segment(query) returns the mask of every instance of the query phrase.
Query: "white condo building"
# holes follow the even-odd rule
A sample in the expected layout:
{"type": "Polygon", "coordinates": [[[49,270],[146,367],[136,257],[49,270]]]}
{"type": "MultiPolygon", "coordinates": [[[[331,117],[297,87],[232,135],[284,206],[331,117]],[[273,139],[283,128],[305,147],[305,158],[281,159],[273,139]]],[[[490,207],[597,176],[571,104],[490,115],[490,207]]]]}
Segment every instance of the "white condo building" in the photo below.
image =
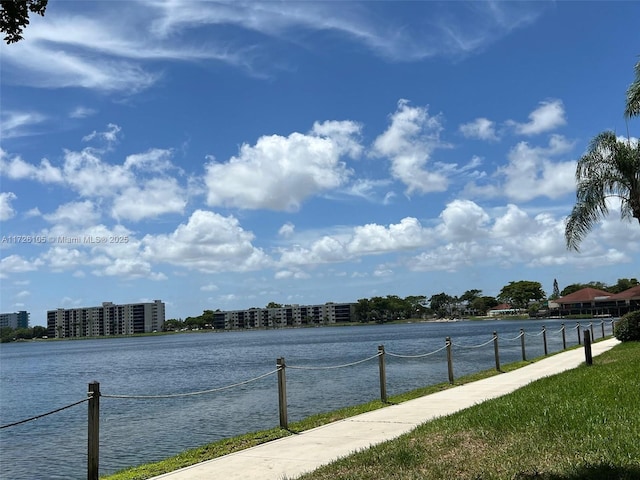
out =
{"type": "Polygon", "coordinates": [[[288,305],[276,308],[253,308],[245,310],[225,311],[214,312],[213,323],[212,327],[217,330],[229,330],[251,328],[268,328],[288,326],[323,325],[354,321],[355,303],[336,303],[330,302],[325,304],[304,306],[300,305],[288,305]]]}
{"type": "Polygon", "coordinates": [[[49,338],[91,337],[96,336],[125,335],[161,331],[165,320],[165,305],[160,299],[153,302],[119,305],[104,301],[101,306],[66,309],[61,308],[47,311],[47,325],[49,338]]]}

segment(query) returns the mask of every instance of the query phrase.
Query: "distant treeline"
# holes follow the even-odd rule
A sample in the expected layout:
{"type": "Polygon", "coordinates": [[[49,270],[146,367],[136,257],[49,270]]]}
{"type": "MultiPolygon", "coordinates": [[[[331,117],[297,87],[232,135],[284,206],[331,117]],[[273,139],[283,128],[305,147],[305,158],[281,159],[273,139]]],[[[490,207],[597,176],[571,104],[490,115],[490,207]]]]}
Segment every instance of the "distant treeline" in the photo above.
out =
{"type": "Polygon", "coordinates": [[[47,336],[47,328],[42,326],[35,326],[31,328],[19,328],[15,329],[11,327],[0,327],[0,342],[3,343],[20,340],[25,340],[37,338],[42,338],[47,336]]]}

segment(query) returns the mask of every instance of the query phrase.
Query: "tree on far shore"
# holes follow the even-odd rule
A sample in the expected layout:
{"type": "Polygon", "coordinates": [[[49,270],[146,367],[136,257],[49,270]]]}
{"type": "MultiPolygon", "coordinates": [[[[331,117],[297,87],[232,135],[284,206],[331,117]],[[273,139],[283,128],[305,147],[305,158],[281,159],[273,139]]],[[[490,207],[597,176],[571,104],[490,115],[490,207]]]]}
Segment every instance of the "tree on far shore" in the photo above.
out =
{"type": "Polygon", "coordinates": [[[521,280],[523,281],[513,281],[503,287],[500,292],[497,298],[500,302],[506,303],[517,309],[524,309],[528,307],[530,301],[540,301],[546,298],[546,295],[539,282],[521,280]]]}

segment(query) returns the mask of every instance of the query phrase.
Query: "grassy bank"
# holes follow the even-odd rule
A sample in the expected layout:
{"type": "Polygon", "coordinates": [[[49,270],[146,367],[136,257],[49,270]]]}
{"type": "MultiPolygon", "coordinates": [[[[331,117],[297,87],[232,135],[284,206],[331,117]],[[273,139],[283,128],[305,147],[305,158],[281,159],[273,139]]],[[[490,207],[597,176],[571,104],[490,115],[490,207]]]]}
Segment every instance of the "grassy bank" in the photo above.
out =
{"type": "Polygon", "coordinates": [[[346,479],[353,480],[435,479],[530,480],[631,480],[640,478],[640,342],[624,343],[595,358],[593,367],[586,366],[538,381],[509,395],[484,403],[450,416],[427,423],[396,440],[379,445],[341,460],[305,476],[304,480],[346,479]]]}

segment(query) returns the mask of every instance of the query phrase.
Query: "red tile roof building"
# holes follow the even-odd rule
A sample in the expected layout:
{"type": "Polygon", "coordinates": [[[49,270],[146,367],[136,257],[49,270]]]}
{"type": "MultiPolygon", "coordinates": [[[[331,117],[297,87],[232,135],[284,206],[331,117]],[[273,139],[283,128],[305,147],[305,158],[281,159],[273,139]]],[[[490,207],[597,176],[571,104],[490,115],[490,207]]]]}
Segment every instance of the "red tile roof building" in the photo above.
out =
{"type": "Polygon", "coordinates": [[[636,310],[640,310],[640,286],[636,286],[617,294],[593,288],[584,288],[563,297],[559,298],[553,302],[558,305],[558,310],[561,315],[579,314],[586,314],[596,316],[620,316],[630,311],[636,310]]]}

